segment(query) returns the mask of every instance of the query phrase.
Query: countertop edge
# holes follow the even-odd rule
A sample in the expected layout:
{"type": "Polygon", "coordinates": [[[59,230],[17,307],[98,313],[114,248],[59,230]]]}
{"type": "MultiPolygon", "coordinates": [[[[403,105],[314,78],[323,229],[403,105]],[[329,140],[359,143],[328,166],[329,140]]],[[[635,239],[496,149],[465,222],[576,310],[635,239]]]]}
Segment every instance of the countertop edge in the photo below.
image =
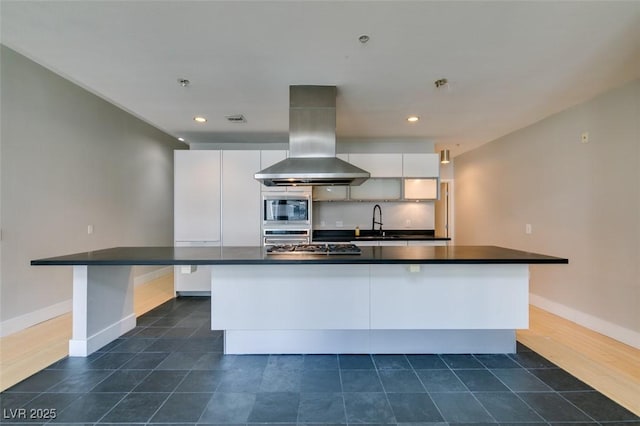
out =
{"type": "Polygon", "coordinates": [[[299,257],[290,255],[266,255],[261,247],[224,248],[218,247],[191,247],[187,248],[167,247],[118,247],[88,252],[31,260],[31,266],[137,266],[204,265],[284,265],[307,264],[569,264],[569,259],[494,246],[420,246],[412,247],[403,246],[399,247],[363,247],[363,255],[303,255],[299,257]]]}
{"type": "Polygon", "coordinates": [[[280,260],[212,260],[176,261],[31,261],[30,266],[172,266],[195,265],[267,265],[320,264],[334,265],[339,264],[568,264],[568,259],[552,259],[548,260],[540,259],[529,260],[525,259],[431,259],[391,259],[373,260],[369,259],[357,260],[352,259],[346,260],[332,259],[307,259],[296,260],[294,259],[280,260]]]}

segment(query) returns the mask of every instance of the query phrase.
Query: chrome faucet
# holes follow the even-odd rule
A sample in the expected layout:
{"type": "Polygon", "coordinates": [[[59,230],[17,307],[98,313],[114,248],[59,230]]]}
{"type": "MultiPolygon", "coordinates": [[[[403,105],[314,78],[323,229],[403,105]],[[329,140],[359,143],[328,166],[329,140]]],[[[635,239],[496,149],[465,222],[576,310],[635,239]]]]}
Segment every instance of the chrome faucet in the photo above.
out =
{"type": "Polygon", "coordinates": [[[383,234],[382,225],[383,225],[382,220],[382,212],[381,207],[378,203],[373,207],[372,226],[372,231],[375,231],[375,225],[378,224],[379,226],[379,234],[383,234]],[[380,220],[376,221],[376,209],[378,210],[379,214],[379,219],[380,220]]]}

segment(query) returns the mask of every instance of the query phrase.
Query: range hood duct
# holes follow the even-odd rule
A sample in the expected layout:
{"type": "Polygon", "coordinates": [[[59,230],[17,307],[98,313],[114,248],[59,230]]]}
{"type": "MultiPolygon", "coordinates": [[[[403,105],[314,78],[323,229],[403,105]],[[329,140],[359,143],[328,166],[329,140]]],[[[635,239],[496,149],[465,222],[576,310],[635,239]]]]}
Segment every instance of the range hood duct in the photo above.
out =
{"type": "Polygon", "coordinates": [[[371,176],[368,172],[336,157],[336,96],[337,90],[335,86],[290,86],[289,133],[289,158],[275,164],[255,174],[255,178],[267,186],[326,185],[359,185],[371,176]]]}

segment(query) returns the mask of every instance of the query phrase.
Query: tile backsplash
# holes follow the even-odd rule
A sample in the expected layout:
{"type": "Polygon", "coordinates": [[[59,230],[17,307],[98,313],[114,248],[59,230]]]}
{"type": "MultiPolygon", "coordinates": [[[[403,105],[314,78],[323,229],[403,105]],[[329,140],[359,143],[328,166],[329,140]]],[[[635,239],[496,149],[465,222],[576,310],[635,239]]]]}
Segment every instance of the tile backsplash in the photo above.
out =
{"type": "Polygon", "coordinates": [[[435,229],[434,212],[434,201],[424,201],[421,202],[313,202],[313,229],[355,229],[356,225],[363,229],[371,229],[373,208],[376,203],[382,207],[382,220],[384,229],[435,229]]]}

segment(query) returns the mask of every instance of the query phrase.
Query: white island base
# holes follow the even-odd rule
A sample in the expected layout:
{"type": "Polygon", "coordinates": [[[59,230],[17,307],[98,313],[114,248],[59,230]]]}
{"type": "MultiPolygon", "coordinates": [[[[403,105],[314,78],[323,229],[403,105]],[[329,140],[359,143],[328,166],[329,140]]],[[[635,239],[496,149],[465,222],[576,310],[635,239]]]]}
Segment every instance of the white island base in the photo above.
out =
{"type": "Polygon", "coordinates": [[[516,349],[515,329],[528,327],[528,294],[529,270],[527,264],[316,264],[212,265],[212,329],[224,330],[224,350],[226,354],[403,353],[514,353],[516,349]]]}

